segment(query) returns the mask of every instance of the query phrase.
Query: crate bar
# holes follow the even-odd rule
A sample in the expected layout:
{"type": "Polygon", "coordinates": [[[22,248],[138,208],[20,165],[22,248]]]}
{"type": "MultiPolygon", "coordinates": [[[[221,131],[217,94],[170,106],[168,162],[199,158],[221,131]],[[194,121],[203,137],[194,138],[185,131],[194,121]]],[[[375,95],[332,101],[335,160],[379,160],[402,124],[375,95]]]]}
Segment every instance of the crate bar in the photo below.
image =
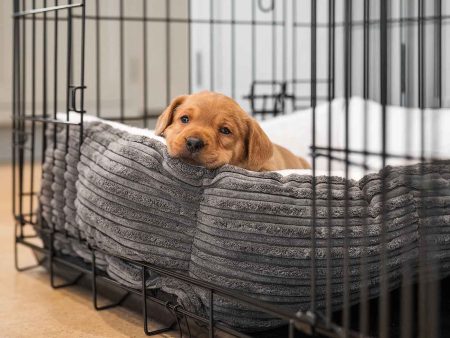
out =
{"type": "Polygon", "coordinates": [[[124,73],[124,44],[124,11],[123,0],[120,0],[119,5],[120,14],[119,21],[119,44],[120,52],[119,50],[120,60],[120,84],[119,88],[120,96],[120,120],[122,124],[124,120],[123,121],[125,111],[124,102],[125,98],[124,79],[125,78],[124,73]]]}
{"type": "MultiPolygon", "coordinates": [[[[334,147],[329,147],[317,146],[313,149],[320,150],[325,150],[333,152],[338,152],[343,153],[347,152],[350,154],[358,154],[366,156],[380,156],[385,155],[387,159],[388,158],[394,158],[408,160],[417,160],[417,161],[421,160],[421,157],[409,155],[392,154],[392,153],[375,152],[364,150],[357,150],[349,149],[334,147]]],[[[433,160],[438,160],[438,158],[437,158],[433,160]]]]}
{"type": "MultiPolygon", "coordinates": [[[[350,329],[350,316],[351,318],[350,307],[349,272],[349,254],[348,250],[349,246],[349,197],[349,153],[345,151],[345,177],[344,200],[344,234],[343,281],[343,301],[342,322],[344,337],[348,337],[350,329]]],[[[345,116],[345,149],[349,149],[349,136],[350,132],[349,125],[349,102],[352,91],[352,73],[351,69],[352,61],[352,0],[345,0],[345,28],[344,32],[345,36],[344,55],[344,74],[345,116]]]]}
{"type": "MultiPolygon", "coordinates": [[[[381,257],[380,278],[381,290],[379,302],[379,334],[380,338],[385,338],[389,337],[389,324],[390,312],[389,303],[390,303],[388,290],[389,284],[389,277],[387,269],[387,231],[386,226],[387,214],[386,201],[387,197],[386,192],[387,187],[385,179],[385,175],[381,175],[381,205],[382,211],[381,236],[381,257]]],[[[382,167],[386,167],[387,136],[386,127],[387,117],[386,106],[388,102],[388,33],[387,29],[388,9],[386,1],[381,1],[380,4],[380,89],[380,103],[382,106],[382,126],[381,130],[382,144],[382,167]]]]}
{"type": "MultiPolygon", "coordinates": [[[[334,0],[328,0],[328,49],[328,80],[327,84],[328,94],[328,111],[327,136],[328,148],[331,148],[332,142],[332,105],[331,103],[334,98],[335,58],[335,4],[334,0]]],[[[329,180],[327,187],[327,210],[328,214],[326,263],[326,267],[327,271],[326,275],[325,316],[327,325],[330,325],[332,321],[332,304],[331,299],[332,295],[331,286],[331,271],[332,267],[331,252],[331,234],[332,190],[331,183],[329,180]]],[[[332,177],[332,170],[331,149],[328,152],[327,164],[328,176],[332,177]]],[[[321,79],[316,79],[317,83],[321,79]]],[[[313,150],[315,153],[317,146],[313,150]]]]}
{"type": "MultiPolygon", "coordinates": [[[[272,21],[244,20],[239,20],[215,19],[203,19],[195,18],[197,19],[171,18],[167,21],[166,18],[151,17],[147,17],[145,21],[152,22],[161,23],[165,23],[168,21],[172,23],[194,24],[215,25],[229,25],[233,24],[238,25],[246,25],[250,26],[254,24],[261,26],[271,26],[274,24],[272,21]]],[[[121,17],[109,16],[100,16],[99,20],[115,21],[119,21],[121,17]]],[[[143,18],[134,16],[126,16],[122,19],[125,21],[137,21],[141,22],[143,18]]],[[[86,15],[86,20],[96,20],[96,17],[92,15],[86,15]]],[[[275,25],[281,26],[284,25],[284,21],[276,21],[275,25]]],[[[73,15],[73,18],[82,18],[78,15],[73,15]]]]}
{"type": "MultiPolygon", "coordinates": [[[[85,38],[86,34],[85,17],[86,8],[85,4],[85,0],[81,0],[83,4],[82,9],[81,35],[81,59],[80,80],[81,84],[80,85],[81,89],[80,106],[80,116],[79,139],[79,143],[80,157],[81,155],[81,148],[83,140],[84,124],[83,125],[84,119],[84,112],[85,114],[84,106],[85,82],[85,38]]],[[[73,95],[75,95],[75,91],[74,93],[73,95]]]]}
{"type": "MultiPolygon", "coordinates": [[[[36,27],[35,14],[32,14],[32,69],[32,85],[31,89],[32,91],[31,96],[32,102],[31,113],[34,118],[36,114],[36,27]]],[[[31,173],[30,176],[30,186],[29,190],[34,192],[34,169],[35,147],[35,139],[36,127],[35,122],[31,119],[31,141],[30,164],[30,169],[31,173]]],[[[30,198],[29,205],[30,213],[33,209],[34,199],[30,198]]],[[[32,0],[32,4],[33,10],[36,6],[36,0],[32,0]]]]}
{"type": "Polygon", "coordinates": [[[213,312],[214,306],[214,291],[215,290],[211,289],[209,291],[209,338],[214,338],[214,310],[213,312]]]}
{"type": "MultiPolygon", "coordinates": [[[[370,96],[370,43],[370,27],[369,23],[370,17],[370,0],[364,0],[363,9],[364,22],[363,31],[363,97],[365,100],[364,106],[363,127],[363,147],[364,151],[363,158],[363,164],[367,166],[368,133],[368,110],[367,101],[370,96]]],[[[359,331],[363,334],[369,334],[369,312],[370,308],[369,303],[369,287],[368,283],[369,277],[367,266],[368,266],[368,256],[367,249],[369,245],[368,237],[369,235],[367,218],[364,218],[363,223],[364,251],[362,249],[361,262],[361,270],[360,277],[362,282],[360,290],[359,323],[359,331]]]]}
{"type": "Polygon", "coordinates": [[[165,68],[166,74],[166,105],[169,105],[171,98],[171,23],[170,19],[171,15],[171,0],[166,0],[166,23],[165,27],[166,39],[166,70],[165,68]]]}
{"type": "MultiPolygon", "coordinates": [[[[53,121],[58,121],[57,118],[58,106],[57,108],[58,96],[58,28],[59,18],[58,11],[55,11],[54,32],[54,98],[53,121]]],[[[49,280],[52,287],[54,283],[53,276],[53,246],[54,244],[52,240],[50,243],[49,262],[49,280]]],[[[55,151],[57,147],[57,123],[53,123],[53,143],[52,162],[52,166],[55,167],[55,151]]],[[[51,222],[50,227],[52,232],[55,230],[54,222],[51,222]]],[[[52,175],[52,184],[54,184],[54,175],[52,175]]],[[[55,0],[55,5],[58,5],[58,0],[55,0]]],[[[49,119],[46,117],[47,122],[45,122],[47,125],[49,119]]],[[[53,240],[53,236],[49,239],[53,240]]]]}
{"type": "MultiPolygon", "coordinates": [[[[306,79],[302,78],[304,79],[292,79],[291,81],[292,83],[301,84],[309,84],[311,81],[311,79],[306,79]]],[[[333,81],[330,79],[324,79],[316,78],[316,84],[327,84],[327,86],[330,82],[332,84],[333,81]]]]}
{"type": "Polygon", "coordinates": [[[69,9],[77,7],[82,7],[83,5],[82,3],[78,3],[76,4],[72,4],[56,6],[43,8],[34,8],[30,10],[26,11],[16,12],[13,15],[13,17],[24,17],[29,15],[33,15],[52,11],[56,11],[65,9],[69,9]]]}
{"type": "Polygon", "coordinates": [[[437,11],[437,32],[436,36],[437,42],[437,51],[436,49],[437,57],[437,69],[436,73],[437,77],[437,93],[436,93],[438,101],[438,108],[442,108],[442,91],[443,79],[441,71],[442,69],[442,23],[443,19],[442,10],[442,0],[436,0],[435,7],[435,11],[437,11]]]}
{"type": "Polygon", "coordinates": [[[73,122],[45,117],[41,115],[36,115],[35,117],[29,116],[20,116],[12,119],[15,119],[13,120],[25,121],[29,121],[45,123],[59,124],[68,125],[80,125],[80,123],[78,122],[73,122]]]}
{"type": "MultiPolygon", "coordinates": [[[[56,10],[55,14],[54,29],[54,70],[53,79],[54,83],[53,94],[54,95],[53,100],[53,120],[57,122],[58,104],[58,48],[58,13],[56,10]]],[[[57,127],[55,123],[53,133],[53,149],[56,150],[57,134],[57,127]]],[[[55,5],[58,5],[58,0],[55,0],[55,5]]]]}
{"type": "Polygon", "coordinates": [[[287,81],[287,66],[288,62],[287,57],[287,1],[289,0],[283,0],[283,22],[285,23],[282,28],[283,33],[282,42],[283,48],[282,46],[283,52],[282,73],[282,81],[285,82],[287,81]]]}
{"type": "Polygon", "coordinates": [[[209,21],[210,27],[209,41],[210,47],[210,77],[210,88],[213,92],[214,90],[214,39],[214,5],[213,7],[214,1],[210,1],[210,14],[209,12],[210,18],[210,23],[209,21]]]}
{"type": "MultiPolygon", "coordinates": [[[[12,149],[12,209],[13,215],[16,215],[16,147],[13,145],[17,143],[16,136],[17,122],[15,118],[19,115],[20,106],[20,62],[19,58],[20,54],[20,23],[18,18],[14,17],[13,24],[13,55],[12,78],[13,82],[12,91],[12,110],[14,118],[12,122],[12,139],[11,141],[13,146],[12,149]]],[[[19,4],[18,0],[13,1],[14,11],[16,13],[19,9],[19,4]]]]}
{"type": "Polygon", "coordinates": [[[148,336],[154,335],[166,332],[171,330],[172,326],[170,326],[166,328],[149,331],[148,326],[147,302],[147,298],[146,273],[146,267],[142,265],[142,271],[141,275],[142,281],[142,290],[143,308],[144,333],[148,336]]]}
{"type": "MultiPolygon", "coordinates": [[[[311,0],[311,58],[310,62],[311,72],[311,83],[310,102],[312,109],[312,146],[316,147],[316,104],[317,86],[316,82],[317,72],[317,25],[316,27],[317,19],[317,4],[315,0],[311,0]]],[[[317,215],[316,200],[316,157],[312,155],[312,213],[311,242],[311,302],[310,309],[313,314],[316,310],[316,232],[316,219],[317,215]]]]}
{"type": "MultiPolygon", "coordinates": [[[[272,25],[271,29],[272,33],[272,42],[271,40],[272,52],[271,60],[272,62],[271,77],[274,82],[272,85],[273,109],[273,113],[272,111],[273,116],[276,116],[278,111],[277,106],[277,99],[275,96],[275,82],[277,78],[277,69],[276,65],[277,57],[277,38],[276,40],[277,34],[275,22],[276,20],[276,11],[275,0],[273,0],[272,3],[272,25]]],[[[259,5],[261,9],[262,4],[260,0],[259,5]]]]}
{"type": "MultiPolygon", "coordinates": [[[[297,28],[296,23],[297,13],[297,1],[293,0],[292,7],[292,23],[293,27],[292,28],[292,75],[293,79],[292,80],[292,93],[295,98],[296,94],[296,86],[297,82],[293,80],[297,78],[297,61],[296,63],[297,57],[297,28]]],[[[296,102],[296,100],[293,100],[292,103],[293,107],[292,108],[294,112],[297,109],[296,102]]]]}
{"type": "MultiPolygon", "coordinates": [[[[387,22],[388,26],[396,25],[409,24],[417,24],[420,20],[416,17],[405,17],[401,19],[393,18],[388,18],[386,22],[387,22]]],[[[425,14],[423,17],[423,22],[433,22],[439,19],[448,20],[450,19],[450,13],[445,15],[438,16],[430,15],[426,16],[425,14]]],[[[352,20],[351,27],[364,27],[364,19],[362,20],[352,20]]],[[[377,19],[373,19],[368,21],[369,26],[381,25],[381,21],[377,19]]],[[[310,25],[308,23],[300,22],[295,24],[295,26],[298,27],[310,28],[310,25]]],[[[318,23],[317,26],[326,28],[329,25],[326,23],[318,23]]],[[[345,22],[339,22],[335,25],[341,27],[345,27],[345,22]]]]}
{"type": "MultiPolygon", "coordinates": [[[[418,303],[420,304],[418,312],[418,338],[428,338],[428,330],[432,320],[429,315],[427,284],[428,261],[427,238],[423,238],[428,235],[425,225],[418,228],[420,241],[419,242],[419,253],[418,266],[419,270],[418,285],[418,303]]],[[[422,164],[425,159],[425,113],[424,111],[426,104],[425,88],[424,83],[426,78],[425,73],[425,27],[424,23],[425,3],[423,0],[418,0],[418,75],[418,101],[421,117],[420,135],[422,164]]],[[[423,199],[423,194],[419,194],[419,213],[426,213],[426,208],[423,199]]],[[[422,181],[425,173],[423,165],[420,172],[422,181]]]]}
{"type": "MultiPolygon", "coordinates": [[[[45,11],[43,21],[43,38],[42,42],[43,46],[42,65],[43,69],[42,84],[43,88],[42,95],[42,113],[45,119],[48,115],[47,108],[47,14],[45,11]]],[[[47,124],[43,124],[42,137],[41,160],[41,166],[43,166],[45,161],[45,151],[47,147],[47,135],[46,137],[47,129],[47,124]]],[[[42,224],[42,204],[38,202],[39,213],[36,219],[36,224],[42,224]]],[[[43,3],[44,7],[47,7],[47,0],[44,0],[43,3]]],[[[35,17],[33,14],[33,18],[35,17]]]]}
{"type": "Polygon", "coordinates": [[[188,9],[188,20],[187,25],[188,25],[187,29],[188,33],[188,93],[191,94],[192,92],[192,62],[192,26],[191,22],[192,12],[192,7],[191,0],[188,0],[188,5],[187,3],[188,9]]]}
{"type": "MultiPolygon", "coordinates": [[[[257,46],[256,41],[256,5],[255,1],[257,0],[252,0],[251,5],[252,5],[251,10],[251,38],[252,42],[251,55],[251,78],[252,90],[251,94],[253,97],[254,93],[254,86],[256,79],[256,71],[257,67],[256,60],[256,50],[257,46]]],[[[255,110],[254,101],[255,100],[250,100],[251,106],[251,110],[253,111],[255,110]]]]}
{"type": "MultiPolygon", "coordinates": [[[[194,19],[170,18],[170,22],[175,23],[189,23],[209,25],[212,23],[216,25],[226,25],[233,24],[232,20],[220,19],[215,20],[203,19],[194,19]]],[[[388,19],[388,25],[399,24],[414,24],[418,22],[417,18],[409,17],[410,18],[396,19],[388,19]]],[[[435,16],[424,16],[424,22],[431,22],[440,19],[444,21],[450,20],[450,15],[443,15],[441,17],[435,16]]],[[[120,21],[120,17],[110,16],[104,15],[106,16],[99,16],[98,19],[108,21],[120,21]]],[[[254,24],[258,26],[273,26],[273,21],[261,21],[255,20],[254,24]]],[[[148,17],[145,21],[152,22],[157,22],[164,23],[168,21],[164,18],[148,17]]],[[[142,22],[142,17],[132,16],[124,16],[123,21],[137,21],[142,22]]],[[[239,25],[246,25],[250,26],[254,23],[250,20],[235,20],[234,24],[239,25]]],[[[352,27],[364,27],[364,20],[354,20],[352,23],[352,27]]],[[[295,27],[306,28],[310,28],[310,24],[299,22],[294,24],[295,27]]],[[[372,26],[381,24],[379,20],[371,20],[367,23],[372,26]]],[[[328,28],[328,23],[317,23],[317,28],[328,28]]],[[[96,15],[86,15],[86,20],[97,20],[96,15]]],[[[344,27],[345,23],[341,22],[336,22],[335,27],[344,27]]],[[[284,21],[276,21],[274,25],[282,26],[284,25],[284,21]]],[[[73,14],[72,19],[81,19],[81,15],[73,14]]],[[[67,21],[67,18],[61,18],[60,21],[67,21]]],[[[24,18],[24,20],[30,20],[29,16],[24,18]]],[[[38,16],[36,20],[42,20],[42,18],[38,16]]],[[[48,18],[48,20],[53,20],[52,18],[48,18]]]]}
{"type": "MultiPolygon", "coordinates": [[[[143,72],[143,108],[144,128],[147,128],[148,121],[148,101],[147,97],[148,93],[148,64],[147,57],[148,52],[147,39],[148,41],[147,34],[147,20],[146,22],[147,14],[147,0],[143,0],[142,8],[143,14],[143,72]]],[[[189,67],[190,69],[190,64],[189,67]]]]}
{"type": "MultiPolygon", "coordinates": [[[[438,242],[430,246],[430,256],[427,260],[426,265],[428,269],[427,288],[427,302],[428,328],[427,337],[437,337],[441,336],[441,323],[440,308],[441,290],[439,259],[435,255],[442,251],[442,244],[438,242]]],[[[433,107],[442,108],[442,18],[442,0],[435,0],[434,5],[434,12],[437,17],[434,27],[435,36],[433,52],[434,70],[434,82],[433,80],[434,94],[433,107]]],[[[439,125],[442,123],[440,114],[432,114],[428,113],[431,129],[435,131],[439,130],[439,125]]],[[[431,139],[432,149],[439,149],[442,145],[438,138],[438,132],[434,132],[429,136],[431,139]]],[[[440,189],[434,181],[427,187],[435,192],[440,189]]],[[[431,215],[430,211],[424,208],[427,215],[431,215]]]]}
{"type": "MultiPolygon", "coordinates": [[[[19,53],[19,60],[22,53],[22,69],[19,68],[19,79],[21,74],[22,76],[21,83],[19,83],[19,88],[21,84],[21,95],[19,94],[19,112],[18,116],[22,117],[26,116],[26,104],[27,82],[26,72],[27,68],[26,59],[27,50],[26,37],[27,37],[26,30],[26,23],[24,19],[22,22],[22,49],[19,53]]],[[[25,122],[21,120],[18,125],[18,131],[16,131],[17,138],[15,145],[21,145],[18,147],[19,165],[19,188],[19,214],[22,219],[24,211],[23,193],[24,187],[24,148],[23,150],[24,142],[24,138],[22,133],[26,132],[25,131],[25,122]]],[[[20,220],[20,236],[23,237],[23,227],[22,220],[20,220]]],[[[26,0],[22,0],[22,9],[24,10],[26,8],[25,1],[26,0]]],[[[19,45],[20,43],[20,35],[19,37],[19,45]]]]}
{"type": "MultiPolygon", "coordinates": [[[[45,119],[48,115],[47,110],[47,87],[48,89],[47,82],[47,13],[45,11],[43,21],[43,61],[42,59],[43,67],[43,76],[42,81],[43,89],[42,94],[43,98],[42,107],[43,111],[42,113],[45,119]]],[[[47,147],[47,136],[46,138],[47,125],[45,124],[43,125],[42,140],[42,155],[41,164],[43,164],[45,159],[45,150],[47,147]]],[[[47,5],[47,0],[43,0],[43,4],[45,8],[47,5]]]]}
{"type": "MultiPolygon", "coordinates": [[[[415,293],[411,281],[413,278],[412,264],[415,264],[415,260],[413,261],[407,261],[403,264],[401,274],[402,272],[401,297],[401,324],[400,328],[401,332],[401,338],[408,338],[413,336],[413,331],[416,332],[416,316],[414,313],[415,293]]],[[[406,121],[407,129],[404,142],[406,151],[409,151],[411,142],[411,119],[409,113],[406,121]]],[[[404,70],[403,79],[405,86],[405,91],[403,97],[403,104],[410,102],[410,98],[407,96],[408,92],[406,89],[406,71],[404,70]]],[[[400,4],[401,6],[401,14],[403,19],[404,12],[403,7],[406,0],[402,0],[400,4]]],[[[411,182],[411,178],[406,175],[406,181],[409,185],[411,182]]],[[[406,54],[407,50],[405,47],[405,60],[406,62],[406,54]]],[[[405,65],[404,69],[407,69],[405,65]]]]}
{"type": "MultiPolygon", "coordinates": [[[[67,27],[66,68],[66,121],[70,121],[69,115],[71,110],[70,96],[71,92],[71,85],[73,77],[73,69],[72,64],[74,59],[73,56],[73,26],[72,9],[68,8],[67,27]]],[[[52,253],[49,262],[51,270],[50,278],[51,286],[54,288],[58,288],[54,281],[53,271],[54,241],[54,236],[52,231],[50,238],[50,246],[52,253]]],[[[70,128],[71,124],[65,124],[65,153],[68,153],[69,145],[70,128]]],[[[64,169],[67,170],[67,162],[64,162],[64,169]]],[[[52,221],[52,230],[55,231],[55,225],[52,221]]],[[[53,153],[53,161],[55,161],[55,153],[53,153]]],[[[69,0],[69,4],[71,4],[73,0],[69,0]]]]}
{"type": "Polygon", "coordinates": [[[101,306],[98,305],[97,288],[96,278],[97,276],[96,257],[94,248],[91,251],[91,267],[92,281],[91,285],[92,297],[93,305],[95,309],[100,311],[112,308],[122,304],[128,297],[130,293],[128,291],[116,302],[109,304],[101,306]]]}
{"type": "Polygon", "coordinates": [[[235,71],[236,73],[235,58],[236,54],[235,52],[236,48],[235,43],[236,45],[236,33],[235,29],[236,25],[234,24],[235,20],[235,0],[231,0],[231,21],[232,23],[230,27],[231,29],[231,38],[230,36],[231,42],[230,54],[231,56],[231,96],[234,100],[236,97],[235,89],[236,85],[236,78],[235,71]]]}
{"type": "MultiPolygon", "coordinates": [[[[99,117],[101,116],[101,91],[100,87],[101,81],[101,65],[100,61],[101,57],[100,40],[101,35],[100,34],[100,11],[99,0],[96,0],[95,15],[95,37],[96,41],[95,48],[96,72],[96,116],[99,117]]],[[[85,16],[86,19],[86,15],[85,16]]]]}

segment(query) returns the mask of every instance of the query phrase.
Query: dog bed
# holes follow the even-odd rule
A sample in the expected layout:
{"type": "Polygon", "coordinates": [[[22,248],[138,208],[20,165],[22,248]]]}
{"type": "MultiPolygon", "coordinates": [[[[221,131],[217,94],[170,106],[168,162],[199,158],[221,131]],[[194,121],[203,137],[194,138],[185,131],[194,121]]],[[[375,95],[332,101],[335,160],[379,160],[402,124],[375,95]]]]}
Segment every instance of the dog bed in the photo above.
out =
{"type": "MultiPolygon", "coordinates": [[[[282,174],[275,172],[258,173],[227,165],[213,171],[190,165],[168,156],[164,142],[149,132],[85,116],[84,140],[80,148],[78,127],[71,127],[66,151],[66,128],[59,126],[56,132],[56,144],[53,144],[53,131],[49,129],[40,200],[44,225],[68,232],[73,236],[55,236],[55,248],[65,254],[79,256],[90,262],[88,243],[109,253],[171,269],[251,296],[294,311],[307,310],[310,305],[311,281],[311,256],[316,256],[317,307],[324,308],[327,271],[327,238],[331,236],[331,297],[335,310],[342,306],[344,241],[349,245],[349,282],[351,301],[357,302],[362,284],[360,266],[363,255],[367,256],[368,287],[371,298],[379,295],[380,286],[382,209],[381,204],[381,182],[384,177],[386,192],[385,229],[388,281],[390,290],[400,285],[402,265],[407,264],[415,271],[419,252],[419,243],[429,243],[428,259],[437,264],[440,276],[449,275],[450,253],[450,161],[446,161],[385,168],[356,180],[335,176],[318,176],[315,181],[317,213],[315,229],[312,224],[313,178],[308,174],[282,174]],[[345,231],[345,190],[348,186],[348,232],[345,231]],[[312,252],[311,234],[315,230],[316,252],[312,252]]],[[[283,323],[275,318],[238,303],[216,296],[214,305],[216,319],[242,330],[260,330],[276,327],[283,323]]],[[[207,314],[210,297],[206,291],[166,277],[150,274],[147,286],[173,294],[184,307],[200,314],[207,314]]],[[[97,261],[110,277],[127,286],[141,288],[140,268],[112,256],[100,254],[97,261]]]]}

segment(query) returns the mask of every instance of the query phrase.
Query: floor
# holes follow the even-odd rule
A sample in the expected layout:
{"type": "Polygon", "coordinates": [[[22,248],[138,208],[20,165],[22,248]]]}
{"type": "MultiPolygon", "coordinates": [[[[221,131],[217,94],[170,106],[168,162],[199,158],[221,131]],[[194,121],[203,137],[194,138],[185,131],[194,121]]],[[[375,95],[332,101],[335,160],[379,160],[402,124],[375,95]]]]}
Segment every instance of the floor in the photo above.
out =
{"type": "MultiPolygon", "coordinates": [[[[7,165],[0,165],[0,182],[2,186],[0,192],[0,338],[15,337],[144,337],[140,314],[132,312],[124,308],[120,307],[104,311],[95,311],[92,307],[90,291],[77,286],[58,290],[53,290],[49,284],[48,274],[43,268],[39,268],[19,273],[14,268],[13,224],[11,200],[11,167],[7,165]]],[[[26,247],[19,251],[20,265],[26,265],[34,262],[34,258],[26,247]]],[[[175,333],[158,337],[176,337],[175,333]]]]}

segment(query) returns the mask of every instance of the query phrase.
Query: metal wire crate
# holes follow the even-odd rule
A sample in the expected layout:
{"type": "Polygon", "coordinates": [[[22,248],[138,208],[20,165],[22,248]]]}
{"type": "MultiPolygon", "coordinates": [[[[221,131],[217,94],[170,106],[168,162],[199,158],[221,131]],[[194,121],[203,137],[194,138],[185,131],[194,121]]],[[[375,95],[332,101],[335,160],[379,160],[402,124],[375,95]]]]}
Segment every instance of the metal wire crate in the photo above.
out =
{"type": "MultiPolygon", "coordinates": [[[[316,255],[311,258],[311,305],[309,311],[293,313],[277,306],[168,269],[136,261],[130,261],[142,269],[143,287],[139,290],[125,287],[98,271],[94,253],[101,250],[92,246],[92,265],[67,257],[54,248],[54,238],[58,231],[50,224],[43,228],[40,207],[36,200],[39,191],[35,171],[48,146],[45,135],[51,132],[56,139],[56,125],[63,125],[69,135],[70,128],[78,127],[80,144],[83,140],[83,117],[85,113],[130,124],[151,127],[158,113],[175,95],[205,89],[224,92],[234,98],[252,114],[273,117],[307,107],[311,107],[311,148],[314,182],[319,161],[324,160],[330,176],[334,166],[342,165],[347,178],[351,167],[358,166],[366,170],[368,158],[377,157],[384,168],[390,158],[423,161],[433,160],[423,150],[420,156],[390,153],[387,144],[387,105],[420,108],[422,113],[421,135],[406,135],[405,143],[418,136],[422,141],[428,137],[425,122],[434,118],[423,113],[424,109],[449,107],[450,99],[447,88],[450,75],[443,62],[449,51],[448,26],[450,18],[450,2],[446,0],[424,1],[280,0],[214,1],[144,0],[140,1],[62,0],[14,0],[13,88],[13,212],[15,219],[16,268],[21,271],[34,267],[21,267],[16,250],[25,245],[41,255],[37,265],[48,264],[51,284],[55,289],[70,286],[89,276],[91,280],[94,309],[104,310],[121,304],[132,293],[141,298],[145,334],[150,335],[170,330],[173,326],[150,332],[148,328],[147,300],[169,308],[180,328],[188,317],[208,329],[210,338],[221,331],[239,337],[262,336],[268,333],[243,333],[215,320],[213,301],[217,295],[238,301],[284,320],[287,325],[272,335],[290,337],[308,335],[333,337],[368,336],[436,337],[449,335],[450,330],[445,320],[450,308],[443,298],[448,292],[448,280],[440,281],[435,275],[433,264],[421,259],[416,272],[413,264],[404,267],[401,288],[390,292],[386,279],[386,234],[382,232],[382,269],[380,297],[371,300],[366,289],[360,289],[360,303],[350,303],[348,242],[344,242],[344,289],[343,307],[336,312],[331,305],[331,279],[327,279],[326,308],[317,308],[316,289],[316,255]],[[354,95],[377,101],[383,106],[380,132],[381,152],[352,149],[349,140],[349,100],[354,95]],[[178,279],[209,291],[209,316],[202,317],[154,294],[145,287],[147,270],[178,279]],[[331,102],[337,97],[345,97],[345,147],[334,147],[331,136],[335,127],[330,118],[327,126],[316,124],[315,107],[320,103],[331,102]],[[98,305],[98,278],[125,292],[115,303],[98,305]],[[62,284],[57,284],[55,269],[63,265],[77,272],[62,284]],[[78,112],[82,118],[79,123],[57,120],[57,112],[78,112]],[[319,128],[328,130],[328,144],[317,144],[316,135],[319,128]],[[34,237],[43,238],[41,246],[32,241],[34,237]],[[419,279],[415,285],[409,282],[416,273],[419,279]],[[360,155],[360,162],[353,162],[353,155],[360,155]]],[[[364,257],[361,262],[362,280],[368,280],[364,257]]],[[[313,190],[312,214],[316,215],[316,196],[313,190]]],[[[345,219],[349,216],[347,190],[345,198],[345,219]]],[[[365,132],[371,127],[364,117],[361,127],[365,132]]],[[[426,257],[427,250],[436,249],[423,246],[420,257],[426,257]]],[[[326,268],[331,269],[332,263],[329,255],[326,268]]],[[[188,324],[183,334],[191,335],[188,324]]],[[[385,208],[385,195],[381,204],[385,208]]]]}

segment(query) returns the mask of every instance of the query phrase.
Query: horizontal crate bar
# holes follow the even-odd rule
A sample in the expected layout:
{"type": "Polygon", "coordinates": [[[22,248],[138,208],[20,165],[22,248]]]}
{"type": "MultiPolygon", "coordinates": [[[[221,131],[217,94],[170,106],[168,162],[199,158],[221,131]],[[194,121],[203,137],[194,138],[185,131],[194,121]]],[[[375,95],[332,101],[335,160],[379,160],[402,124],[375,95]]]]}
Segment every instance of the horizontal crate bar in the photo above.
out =
{"type": "Polygon", "coordinates": [[[22,192],[21,195],[24,196],[30,196],[37,195],[37,192],[22,192]]]}
{"type": "Polygon", "coordinates": [[[349,166],[359,167],[364,169],[367,170],[374,170],[376,169],[372,168],[365,164],[347,160],[344,158],[334,156],[324,153],[318,152],[314,152],[309,155],[316,157],[322,157],[327,158],[334,161],[344,162],[349,166]]]}
{"type": "MultiPolygon", "coordinates": [[[[296,83],[300,84],[304,83],[307,84],[311,84],[312,81],[309,79],[294,79],[290,81],[286,81],[289,83],[296,83]]],[[[315,79],[315,82],[318,83],[325,83],[325,84],[333,81],[333,79],[315,79]]]]}
{"type": "Polygon", "coordinates": [[[138,121],[147,119],[156,118],[160,116],[160,113],[156,114],[149,114],[145,116],[144,115],[140,116],[122,117],[124,118],[118,117],[102,117],[103,119],[111,121],[138,121]]]}
{"type": "Polygon", "coordinates": [[[18,116],[12,117],[13,119],[18,120],[32,121],[37,122],[53,124],[73,125],[80,125],[80,122],[75,122],[65,121],[57,119],[54,119],[40,115],[41,116],[35,115],[37,116],[18,116]]]}
{"type": "Polygon", "coordinates": [[[56,6],[41,8],[33,9],[25,11],[18,12],[13,14],[13,17],[25,17],[25,16],[37,14],[49,12],[61,10],[74,8],[83,6],[83,4],[79,3],[75,4],[73,4],[56,6]]]}
{"type": "MultiPolygon", "coordinates": [[[[281,21],[262,21],[240,20],[221,20],[199,19],[170,18],[156,17],[149,17],[145,18],[145,19],[141,17],[125,16],[123,18],[114,16],[101,16],[97,17],[93,15],[86,15],[86,20],[90,20],[121,21],[147,22],[168,23],[173,23],[196,24],[206,24],[229,25],[241,25],[270,26],[283,26],[285,23],[281,21]]],[[[82,19],[81,15],[72,14],[72,19],[82,19]]],[[[67,21],[67,17],[58,17],[58,21],[67,21]]],[[[54,17],[47,17],[45,21],[54,21],[54,17]]],[[[34,20],[43,20],[43,18],[38,17],[34,20]]],[[[28,20],[32,20],[34,18],[24,18],[28,20]]]]}
{"type": "MultiPolygon", "coordinates": [[[[444,15],[440,16],[429,16],[421,18],[415,17],[392,18],[387,20],[387,25],[400,24],[416,24],[419,22],[426,22],[441,21],[450,20],[450,15],[444,15]]],[[[373,19],[368,21],[360,20],[353,20],[352,22],[348,23],[350,27],[363,26],[367,24],[371,26],[376,25],[380,25],[380,19],[373,19]]],[[[296,27],[309,28],[314,27],[311,23],[303,22],[295,22],[293,25],[296,27]]],[[[330,26],[328,23],[320,22],[321,23],[316,23],[315,27],[321,28],[327,28],[330,26]]],[[[344,27],[345,22],[335,22],[334,25],[336,27],[344,27]]]]}
{"type": "Polygon", "coordinates": [[[418,156],[414,156],[406,154],[407,155],[394,154],[388,153],[374,152],[363,150],[362,151],[358,150],[346,149],[342,148],[338,148],[319,146],[310,147],[311,150],[317,150],[342,153],[355,154],[369,156],[376,156],[381,158],[383,156],[389,158],[395,158],[407,160],[412,160],[423,161],[423,160],[436,161],[440,159],[434,158],[423,158],[418,156]]]}

